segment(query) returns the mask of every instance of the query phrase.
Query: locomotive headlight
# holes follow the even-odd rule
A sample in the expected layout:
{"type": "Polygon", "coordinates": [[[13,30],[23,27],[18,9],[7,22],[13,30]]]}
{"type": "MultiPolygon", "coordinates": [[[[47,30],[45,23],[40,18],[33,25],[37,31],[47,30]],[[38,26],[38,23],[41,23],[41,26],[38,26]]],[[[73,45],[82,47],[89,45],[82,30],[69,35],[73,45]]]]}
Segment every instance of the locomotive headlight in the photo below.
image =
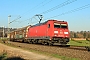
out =
{"type": "Polygon", "coordinates": [[[64,34],[68,34],[68,32],[64,32],[64,34]]]}
{"type": "Polygon", "coordinates": [[[54,33],[58,33],[58,31],[54,31],[54,33]]]}

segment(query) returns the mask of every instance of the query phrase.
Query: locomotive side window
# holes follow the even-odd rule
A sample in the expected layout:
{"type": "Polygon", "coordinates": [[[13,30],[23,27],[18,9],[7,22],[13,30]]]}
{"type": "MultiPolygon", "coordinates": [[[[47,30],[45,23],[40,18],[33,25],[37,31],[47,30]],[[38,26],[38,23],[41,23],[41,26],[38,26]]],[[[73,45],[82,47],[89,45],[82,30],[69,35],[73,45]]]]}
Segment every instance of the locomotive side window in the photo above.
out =
{"type": "Polygon", "coordinates": [[[50,28],[50,24],[48,24],[48,28],[50,28]]]}

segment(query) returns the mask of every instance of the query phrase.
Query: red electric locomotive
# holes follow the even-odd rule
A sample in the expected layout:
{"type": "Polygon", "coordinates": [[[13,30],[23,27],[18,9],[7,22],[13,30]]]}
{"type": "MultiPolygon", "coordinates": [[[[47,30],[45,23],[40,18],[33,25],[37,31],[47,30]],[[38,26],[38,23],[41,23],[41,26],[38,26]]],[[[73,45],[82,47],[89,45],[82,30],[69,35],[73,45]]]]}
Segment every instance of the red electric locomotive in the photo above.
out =
{"type": "Polygon", "coordinates": [[[49,20],[43,23],[40,23],[32,26],[28,29],[28,33],[26,39],[27,40],[29,41],[27,42],[34,43],[39,43],[53,45],[54,43],[58,43],[62,45],[66,45],[69,41],[69,37],[70,33],[69,35],[68,23],[65,21],[49,20]]]}
{"type": "Polygon", "coordinates": [[[49,20],[43,23],[40,23],[32,26],[28,26],[23,28],[18,29],[9,33],[8,36],[11,41],[19,41],[17,40],[24,42],[35,43],[39,43],[53,45],[54,43],[58,43],[62,45],[66,45],[69,41],[69,37],[70,33],[69,35],[68,23],[65,21],[51,20],[49,20]]]}

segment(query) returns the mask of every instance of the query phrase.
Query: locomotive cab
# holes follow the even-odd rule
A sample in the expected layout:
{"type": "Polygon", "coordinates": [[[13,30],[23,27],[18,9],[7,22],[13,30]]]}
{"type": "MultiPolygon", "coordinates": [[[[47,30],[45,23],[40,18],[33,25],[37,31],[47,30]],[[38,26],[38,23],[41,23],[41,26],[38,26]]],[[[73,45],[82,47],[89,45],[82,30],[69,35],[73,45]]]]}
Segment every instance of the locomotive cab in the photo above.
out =
{"type": "Polygon", "coordinates": [[[66,44],[69,42],[69,36],[68,23],[64,21],[60,21],[54,20],[52,22],[48,22],[51,24],[48,24],[48,29],[49,27],[48,32],[50,35],[51,40],[55,43],[66,44]]]}

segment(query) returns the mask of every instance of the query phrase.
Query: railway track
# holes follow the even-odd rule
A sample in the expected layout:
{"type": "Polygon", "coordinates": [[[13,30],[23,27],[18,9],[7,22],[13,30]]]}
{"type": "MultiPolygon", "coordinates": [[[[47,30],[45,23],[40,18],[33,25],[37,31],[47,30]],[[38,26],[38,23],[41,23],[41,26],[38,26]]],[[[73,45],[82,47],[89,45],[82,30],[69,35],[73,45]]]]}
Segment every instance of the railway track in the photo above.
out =
{"type": "MultiPolygon", "coordinates": [[[[49,46],[49,47],[56,47],[60,48],[69,49],[79,50],[84,51],[90,51],[90,47],[86,46],[78,46],[70,45],[72,46],[68,45],[64,46],[57,44],[52,45],[54,46],[49,46]]],[[[47,46],[48,47],[48,46],[48,45],[36,44],[33,45],[38,45],[38,46],[42,45],[43,46],[47,46]]],[[[18,46],[21,47],[23,46],[18,46]]],[[[27,44],[29,44],[28,42],[27,44]]],[[[20,42],[19,41],[19,43],[20,43],[20,42]]],[[[23,43],[22,42],[22,44],[23,44],[23,43]]]]}
{"type": "MultiPolygon", "coordinates": [[[[68,49],[72,49],[85,51],[90,51],[90,47],[86,46],[78,46],[70,45],[72,46],[68,45],[64,46],[57,44],[55,44],[52,46],[49,47],[55,47],[68,49]]],[[[48,48],[48,45],[36,44],[33,45],[38,45],[47,46],[48,48]]],[[[10,40],[9,42],[11,42],[10,40]]],[[[28,42],[27,44],[29,44],[28,42]]]]}
{"type": "MultiPolygon", "coordinates": [[[[76,46],[70,45],[72,46],[68,45],[64,46],[60,45],[54,45],[50,47],[55,47],[67,49],[72,49],[84,51],[90,51],[89,48],[90,47],[82,46],[76,46]]],[[[49,45],[44,45],[47,46],[49,45]]],[[[37,45],[38,45],[38,44],[37,43],[37,45]]]]}
{"type": "MultiPolygon", "coordinates": [[[[72,49],[85,51],[89,51],[88,48],[89,47],[82,46],[78,46],[70,45],[72,46],[68,45],[64,46],[57,44],[56,46],[56,44],[50,47],[56,47],[68,49],[72,49]]],[[[46,46],[47,46],[47,45],[46,44],[46,46]]]]}
{"type": "Polygon", "coordinates": [[[69,49],[73,49],[77,50],[88,51],[85,47],[80,47],[82,46],[78,47],[80,46],[71,46],[67,48],[69,49]]]}

